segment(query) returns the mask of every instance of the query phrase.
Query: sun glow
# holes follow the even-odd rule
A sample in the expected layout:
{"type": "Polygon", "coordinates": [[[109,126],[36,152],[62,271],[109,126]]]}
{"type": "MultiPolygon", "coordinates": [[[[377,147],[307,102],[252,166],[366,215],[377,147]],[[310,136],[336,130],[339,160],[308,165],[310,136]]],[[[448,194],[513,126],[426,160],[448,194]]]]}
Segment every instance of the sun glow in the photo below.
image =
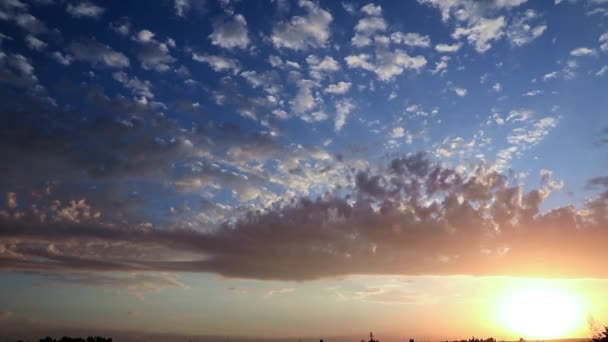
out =
{"type": "Polygon", "coordinates": [[[560,287],[543,284],[523,287],[515,290],[506,295],[499,308],[499,317],[505,328],[512,333],[518,334],[522,337],[529,339],[544,339],[568,337],[584,323],[585,318],[584,309],[581,301],[573,291],[560,287]]]}

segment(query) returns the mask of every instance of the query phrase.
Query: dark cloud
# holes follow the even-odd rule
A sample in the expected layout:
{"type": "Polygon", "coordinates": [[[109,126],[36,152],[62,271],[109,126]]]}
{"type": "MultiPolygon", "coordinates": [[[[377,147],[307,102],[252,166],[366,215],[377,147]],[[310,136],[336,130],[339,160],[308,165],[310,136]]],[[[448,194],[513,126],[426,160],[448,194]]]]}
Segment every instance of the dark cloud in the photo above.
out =
{"type": "MultiPolygon", "coordinates": [[[[552,190],[549,179],[545,178],[539,188],[526,191],[519,185],[511,185],[512,180],[480,164],[464,173],[436,165],[421,153],[392,160],[387,166],[377,170],[355,171],[355,184],[345,196],[326,194],[314,200],[303,198],[290,204],[276,205],[264,211],[253,212],[234,223],[229,223],[210,231],[179,227],[160,227],[132,223],[123,225],[107,224],[93,215],[75,214],[74,205],[59,207],[47,212],[44,223],[31,208],[20,212],[15,209],[4,209],[0,225],[0,232],[3,242],[0,265],[4,270],[214,272],[225,276],[266,279],[302,280],[350,274],[400,274],[409,275],[430,274],[449,275],[458,274],[577,277],[607,277],[608,273],[602,262],[608,255],[603,245],[608,237],[607,198],[600,197],[588,202],[581,211],[567,205],[541,214],[539,207],[552,190]]],[[[78,210],[96,212],[83,203],[78,210]]]]}
{"type": "Polygon", "coordinates": [[[122,53],[114,50],[109,46],[98,42],[94,40],[85,40],[81,41],[72,42],[65,50],[70,54],[77,60],[78,60],[90,63],[95,66],[115,68],[121,68],[128,67],[130,64],[129,58],[122,53]]]}

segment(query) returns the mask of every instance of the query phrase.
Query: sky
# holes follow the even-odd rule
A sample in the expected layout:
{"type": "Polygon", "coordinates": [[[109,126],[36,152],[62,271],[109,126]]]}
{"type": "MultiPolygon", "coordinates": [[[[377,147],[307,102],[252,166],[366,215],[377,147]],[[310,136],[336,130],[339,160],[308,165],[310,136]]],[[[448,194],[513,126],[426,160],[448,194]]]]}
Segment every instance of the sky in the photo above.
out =
{"type": "Polygon", "coordinates": [[[161,0],[155,1],[0,0],[0,319],[1,337],[86,331],[144,334],[236,336],[255,338],[351,336],[364,339],[371,329],[383,340],[489,337],[588,337],[588,319],[608,323],[608,173],[608,96],[608,0],[514,0],[308,1],[161,0]],[[537,333],[519,330],[504,316],[516,295],[532,289],[555,289],[577,305],[555,307],[575,313],[568,330],[537,333]]]}

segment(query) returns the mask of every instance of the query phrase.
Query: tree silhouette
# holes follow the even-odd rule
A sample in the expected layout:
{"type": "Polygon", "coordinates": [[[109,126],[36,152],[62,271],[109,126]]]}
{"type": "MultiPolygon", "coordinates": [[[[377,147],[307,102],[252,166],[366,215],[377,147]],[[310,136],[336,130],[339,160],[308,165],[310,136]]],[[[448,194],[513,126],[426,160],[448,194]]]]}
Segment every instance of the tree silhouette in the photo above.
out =
{"type": "Polygon", "coordinates": [[[591,340],[594,342],[608,342],[608,326],[604,326],[604,330],[599,332],[595,333],[591,340]]]}

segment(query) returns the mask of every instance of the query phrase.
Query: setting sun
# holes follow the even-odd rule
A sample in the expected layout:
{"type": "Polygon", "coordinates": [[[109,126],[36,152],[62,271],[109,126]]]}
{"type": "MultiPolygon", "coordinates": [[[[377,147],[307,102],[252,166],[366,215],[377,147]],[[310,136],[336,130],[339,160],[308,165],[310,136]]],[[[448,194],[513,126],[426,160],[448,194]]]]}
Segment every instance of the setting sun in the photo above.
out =
{"type": "Polygon", "coordinates": [[[499,308],[499,318],[501,322],[508,331],[518,334],[525,338],[536,339],[565,338],[580,327],[584,320],[584,309],[581,301],[575,293],[564,288],[547,285],[534,285],[518,289],[505,296],[499,308]]]}

